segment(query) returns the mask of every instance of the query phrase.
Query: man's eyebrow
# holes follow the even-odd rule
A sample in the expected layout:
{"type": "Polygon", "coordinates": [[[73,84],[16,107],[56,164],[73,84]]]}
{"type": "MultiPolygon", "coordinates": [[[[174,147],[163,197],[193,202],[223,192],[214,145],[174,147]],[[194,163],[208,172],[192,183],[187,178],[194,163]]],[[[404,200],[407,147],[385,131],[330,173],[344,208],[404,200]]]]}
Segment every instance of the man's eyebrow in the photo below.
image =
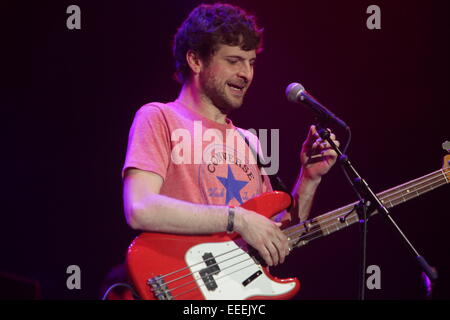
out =
{"type": "MultiPolygon", "coordinates": [[[[247,60],[243,57],[238,55],[226,55],[225,58],[235,58],[241,60],[247,60]]],[[[256,57],[251,58],[248,60],[252,61],[255,61],[256,59],[256,57]]]]}

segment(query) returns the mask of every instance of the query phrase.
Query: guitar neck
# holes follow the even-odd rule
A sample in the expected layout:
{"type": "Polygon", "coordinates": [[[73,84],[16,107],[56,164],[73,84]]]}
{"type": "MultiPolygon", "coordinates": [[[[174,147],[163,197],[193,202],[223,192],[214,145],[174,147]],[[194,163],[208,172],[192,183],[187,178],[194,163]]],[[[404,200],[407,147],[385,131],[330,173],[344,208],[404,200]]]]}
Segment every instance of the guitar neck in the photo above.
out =
{"type": "MultiPolygon", "coordinates": [[[[291,248],[299,247],[305,245],[310,241],[330,234],[349,226],[359,221],[358,215],[356,212],[356,206],[359,202],[355,202],[319,216],[315,218],[285,229],[283,231],[289,239],[291,248]]],[[[382,192],[377,195],[381,202],[386,208],[390,208],[419,196],[434,189],[449,183],[448,176],[449,172],[449,168],[445,168],[434,172],[401,185],[382,192]]],[[[378,213],[375,210],[371,215],[378,213]]]]}

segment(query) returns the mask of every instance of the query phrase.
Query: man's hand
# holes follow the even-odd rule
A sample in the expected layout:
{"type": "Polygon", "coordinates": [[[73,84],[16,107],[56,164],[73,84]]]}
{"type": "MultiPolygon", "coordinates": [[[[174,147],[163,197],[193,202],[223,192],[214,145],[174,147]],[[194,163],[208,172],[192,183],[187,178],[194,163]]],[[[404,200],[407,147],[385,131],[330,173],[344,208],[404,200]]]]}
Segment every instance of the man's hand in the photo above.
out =
{"type": "Polygon", "coordinates": [[[248,244],[258,251],[259,254],[270,267],[284,262],[285,258],[289,253],[289,248],[287,236],[280,230],[281,223],[277,223],[255,212],[247,210],[241,207],[236,207],[235,226],[235,231],[239,233],[248,244]]]}
{"type": "MultiPolygon", "coordinates": [[[[320,180],[322,176],[326,174],[336,162],[337,154],[328,142],[321,139],[314,125],[311,125],[308,135],[304,143],[303,143],[300,157],[301,159],[303,177],[315,181],[320,180]]],[[[330,137],[334,143],[338,146],[341,144],[336,139],[336,137],[332,132],[330,137]]]]}

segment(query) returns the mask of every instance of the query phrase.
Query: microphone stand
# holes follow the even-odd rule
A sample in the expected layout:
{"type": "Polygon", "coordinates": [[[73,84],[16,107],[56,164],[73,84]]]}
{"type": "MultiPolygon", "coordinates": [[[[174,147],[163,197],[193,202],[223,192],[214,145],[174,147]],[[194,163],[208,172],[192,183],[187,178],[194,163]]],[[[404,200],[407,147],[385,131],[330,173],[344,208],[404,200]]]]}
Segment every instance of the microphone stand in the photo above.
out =
{"type": "MultiPolygon", "coordinates": [[[[361,224],[362,222],[361,248],[362,252],[361,256],[362,262],[361,278],[359,298],[365,300],[365,286],[366,264],[367,249],[366,245],[367,235],[367,222],[372,213],[376,211],[381,212],[384,217],[390,222],[410,249],[422,269],[432,282],[436,281],[438,277],[437,271],[428,264],[424,257],[420,255],[390,215],[389,211],[383,204],[377,196],[371,189],[367,183],[358,173],[351,163],[347,155],[343,154],[330,137],[330,131],[324,128],[326,123],[326,119],[322,120],[318,119],[316,126],[319,135],[324,141],[326,140],[338,154],[338,158],[346,175],[349,176],[351,184],[357,195],[360,201],[356,208],[361,224]]],[[[345,222],[345,216],[340,222],[345,222]]]]}

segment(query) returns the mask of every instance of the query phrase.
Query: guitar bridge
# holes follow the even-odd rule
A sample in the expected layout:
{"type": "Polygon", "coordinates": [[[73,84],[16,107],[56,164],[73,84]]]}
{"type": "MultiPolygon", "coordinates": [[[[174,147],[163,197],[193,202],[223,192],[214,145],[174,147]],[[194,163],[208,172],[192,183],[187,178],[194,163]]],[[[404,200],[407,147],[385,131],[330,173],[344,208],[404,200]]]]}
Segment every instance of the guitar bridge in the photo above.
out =
{"type": "Polygon", "coordinates": [[[148,280],[147,283],[150,286],[153,293],[158,300],[171,300],[174,298],[173,297],[165,283],[164,278],[161,276],[157,276],[148,280]]]}

